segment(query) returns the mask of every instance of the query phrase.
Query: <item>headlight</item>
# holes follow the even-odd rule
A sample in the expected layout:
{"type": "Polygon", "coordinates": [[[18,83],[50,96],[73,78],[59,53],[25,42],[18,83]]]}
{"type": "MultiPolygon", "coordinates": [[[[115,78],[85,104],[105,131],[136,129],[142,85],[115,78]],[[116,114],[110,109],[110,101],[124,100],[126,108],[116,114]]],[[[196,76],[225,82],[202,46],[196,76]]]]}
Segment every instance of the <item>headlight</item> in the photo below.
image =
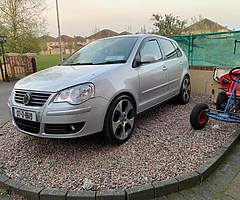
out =
{"type": "Polygon", "coordinates": [[[73,88],[69,88],[60,92],[59,93],[56,97],[54,101],[55,102],[67,102],[71,104],[79,104],[85,101],[86,101],[91,98],[94,97],[95,93],[95,89],[93,84],[91,83],[86,83],[88,84],[84,84],[72,87],[73,88]]]}

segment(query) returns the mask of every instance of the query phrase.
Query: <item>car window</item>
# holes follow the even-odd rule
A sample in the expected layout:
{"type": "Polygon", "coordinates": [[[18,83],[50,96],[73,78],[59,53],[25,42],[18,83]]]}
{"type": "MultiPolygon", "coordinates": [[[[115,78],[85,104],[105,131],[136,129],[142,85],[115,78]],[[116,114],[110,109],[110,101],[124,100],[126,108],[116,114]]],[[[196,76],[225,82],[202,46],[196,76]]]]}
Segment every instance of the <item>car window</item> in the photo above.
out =
{"type": "Polygon", "coordinates": [[[98,64],[125,63],[128,59],[133,49],[138,38],[136,37],[120,37],[118,38],[110,38],[102,40],[99,40],[95,42],[89,44],[81,49],[77,51],[64,61],[62,65],[66,65],[73,66],[71,65],[90,64],[96,65],[98,64]]]}
{"type": "Polygon", "coordinates": [[[153,56],[155,59],[157,61],[162,59],[162,55],[158,44],[157,40],[148,40],[150,41],[146,41],[143,46],[141,50],[140,51],[140,55],[141,57],[146,56],[153,56]]]}
{"type": "Polygon", "coordinates": [[[172,42],[172,43],[176,50],[178,57],[181,57],[182,56],[182,52],[181,51],[175,42],[172,42]]]}
{"type": "Polygon", "coordinates": [[[178,57],[176,49],[173,45],[172,42],[166,39],[159,39],[161,47],[165,53],[166,59],[170,59],[178,57]]]}

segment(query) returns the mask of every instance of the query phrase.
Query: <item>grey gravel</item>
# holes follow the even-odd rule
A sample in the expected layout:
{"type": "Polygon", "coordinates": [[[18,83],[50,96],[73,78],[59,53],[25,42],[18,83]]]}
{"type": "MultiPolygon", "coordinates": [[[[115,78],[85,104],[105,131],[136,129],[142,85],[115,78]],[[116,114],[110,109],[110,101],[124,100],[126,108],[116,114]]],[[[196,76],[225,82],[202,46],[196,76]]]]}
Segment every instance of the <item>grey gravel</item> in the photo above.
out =
{"type": "Polygon", "coordinates": [[[0,168],[6,172],[9,177],[37,186],[67,188],[73,190],[81,190],[84,184],[84,180],[88,180],[92,183],[91,188],[93,190],[116,189],[115,188],[123,189],[157,180],[168,179],[192,171],[198,167],[219,148],[238,126],[236,125],[223,123],[211,120],[205,129],[198,131],[193,130],[189,123],[189,115],[194,105],[204,100],[198,97],[194,97],[189,104],[182,106],[171,103],[167,103],[157,107],[139,116],[133,136],[128,142],[120,146],[106,145],[102,142],[102,135],[99,134],[84,138],[65,140],[55,140],[35,138],[21,133],[16,130],[10,122],[5,125],[0,131],[0,168]]]}

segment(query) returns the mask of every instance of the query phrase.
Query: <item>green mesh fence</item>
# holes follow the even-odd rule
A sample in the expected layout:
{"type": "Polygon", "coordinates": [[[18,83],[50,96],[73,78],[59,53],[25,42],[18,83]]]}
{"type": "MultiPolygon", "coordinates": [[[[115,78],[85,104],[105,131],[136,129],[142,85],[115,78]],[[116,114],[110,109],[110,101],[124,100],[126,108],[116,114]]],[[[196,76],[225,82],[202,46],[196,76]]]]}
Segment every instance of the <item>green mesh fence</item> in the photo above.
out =
{"type": "Polygon", "coordinates": [[[190,65],[195,66],[206,66],[213,67],[220,66],[229,67],[240,66],[240,31],[236,31],[232,32],[216,33],[205,34],[201,34],[182,36],[172,36],[171,38],[178,42],[178,43],[187,55],[190,65]],[[235,54],[233,53],[235,48],[235,54]]]}

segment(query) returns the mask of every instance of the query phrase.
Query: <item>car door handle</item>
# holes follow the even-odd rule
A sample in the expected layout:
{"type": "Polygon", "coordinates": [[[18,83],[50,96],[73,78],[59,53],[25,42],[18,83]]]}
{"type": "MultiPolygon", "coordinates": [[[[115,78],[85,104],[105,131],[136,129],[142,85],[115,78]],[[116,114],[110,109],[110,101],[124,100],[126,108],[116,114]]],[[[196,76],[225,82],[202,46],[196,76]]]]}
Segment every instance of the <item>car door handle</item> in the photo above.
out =
{"type": "Polygon", "coordinates": [[[162,70],[163,68],[163,71],[166,71],[168,68],[165,66],[163,66],[162,70]]]}
{"type": "Polygon", "coordinates": [[[181,61],[178,63],[181,65],[183,65],[183,62],[181,61]]]}

